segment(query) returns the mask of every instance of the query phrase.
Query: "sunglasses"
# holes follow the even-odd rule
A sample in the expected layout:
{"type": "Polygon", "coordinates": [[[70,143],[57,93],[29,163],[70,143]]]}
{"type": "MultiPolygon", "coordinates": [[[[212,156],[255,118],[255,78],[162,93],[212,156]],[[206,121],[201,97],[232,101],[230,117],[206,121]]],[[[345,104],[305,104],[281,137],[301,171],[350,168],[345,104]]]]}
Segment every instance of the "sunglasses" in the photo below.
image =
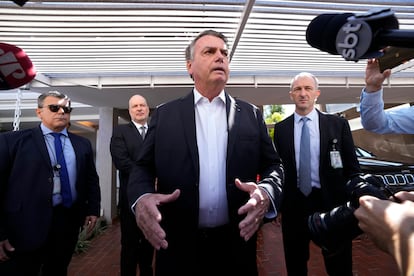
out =
{"type": "Polygon", "coordinates": [[[66,113],[71,113],[71,112],[73,108],[65,106],[53,104],[48,105],[46,106],[48,107],[50,111],[55,113],[59,111],[62,108],[65,114],[66,113]]]}

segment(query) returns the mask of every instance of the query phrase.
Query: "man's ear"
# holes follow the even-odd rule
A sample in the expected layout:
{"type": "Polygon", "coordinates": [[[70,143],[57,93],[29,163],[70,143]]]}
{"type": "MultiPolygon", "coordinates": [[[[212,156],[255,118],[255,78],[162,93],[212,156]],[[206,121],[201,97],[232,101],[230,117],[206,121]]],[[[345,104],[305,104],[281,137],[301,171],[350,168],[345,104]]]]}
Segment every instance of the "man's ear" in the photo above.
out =
{"type": "Polygon", "coordinates": [[[192,64],[191,60],[187,60],[186,64],[187,72],[188,72],[191,79],[194,80],[193,78],[192,69],[192,64]]]}
{"type": "Polygon", "coordinates": [[[36,112],[35,110],[37,117],[41,119],[42,108],[36,108],[36,112]]]}
{"type": "Polygon", "coordinates": [[[290,90],[289,94],[289,98],[290,96],[291,101],[295,101],[294,100],[292,96],[292,92],[290,90]]]}
{"type": "Polygon", "coordinates": [[[192,62],[189,60],[187,60],[186,63],[186,67],[189,74],[192,75],[192,62]]]}

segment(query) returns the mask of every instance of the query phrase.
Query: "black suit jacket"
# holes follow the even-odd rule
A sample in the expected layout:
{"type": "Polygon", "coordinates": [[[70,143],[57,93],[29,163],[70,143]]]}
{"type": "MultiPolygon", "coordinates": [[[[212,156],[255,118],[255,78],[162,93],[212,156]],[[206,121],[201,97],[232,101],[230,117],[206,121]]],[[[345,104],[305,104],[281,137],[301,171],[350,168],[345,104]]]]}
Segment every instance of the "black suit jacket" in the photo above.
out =
{"type": "MultiPolygon", "coordinates": [[[[162,214],[161,226],[165,229],[169,244],[168,249],[157,252],[156,272],[159,267],[171,268],[179,268],[173,272],[189,271],[190,265],[196,264],[195,255],[196,249],[196,235],[198,227],[199,197],[199,160],[197,144],[194,99],[193,93],[158,107],[152,116],[148,131],[139,160],[131,172],[128,193],[131,206],[142,194],[155,192],[154,180],[157,176],[157,187],[159,193],[172,193],[176,188],[181,190],[180,196],[176,201],[159,207],[162,214]]],[[[234,183],[235,178],[240,178],[242,182],[249,181],[255,182],[259,174],[262,180],[260,185],[266,188],[277,205],[280,201],[283,170],[280,159],[269,136],[261,114],[257,107],[245,102],[231,98],[226,93],[226,106],[228,121],[228,139],[226,169],[226,184],[230,223],[238,244],[247,250],[239,252],[240,258],[240,270],[243,271],[243,267],[256,266],[256,236],[246,242],[239,236],[238,224],[243,217],[237,214],[237,210],[249,200],[249,194],[239,190],[234,183]]]]}
{"type": "Polygon", "coordinates": [[[129,124],[120,125],[115,128],[111,139],[110,148],[111,153],[113,162],[115,166],[119,171],[120,187],[119,200],[122,208],[127,208],[130,210],[127,197],[127,186],[130,172],[135,162],[138,158],[139,153],[143,143],[143,139],[135,125],[131,122],[127,123],[129,124]]]}
{"type": "MultiPolygon", "coordinates": [[[[40,126],[35,128],[21,131],[0,134],[0,240],[8,239],[17,250],[33,250],[41,246],[47,237],[52,219],[53,206],[52,204],[53,172],[52,166],[45,141],[40,126]]],[[[84,222],[85,216],[90,215],[100,216],[100,192],[99,181],[94,161],[94,156],[91,144],[87,139],[68,132],[68,134],[76,154],[77,178],[76,182],[77,198],[73,208],[79,212],[79,228],[84,222]]]]}
{"type": "MultiPolygon", "coordinates": [[[[319,170],[321,189],[323,197],[323,202],[325,210],[329,210],[347,201],[348,197],[345,187],[348,180],[354,176],[360,173],[360,167],[356,156],[354,144],[351,131],[348,123],[345,119],[335,115],[325,114],[318,111],[319,117],[320,143],[320,153],[319,170]],[[335,138],[337,141],[336,148],[341,154],[343,165],[343,169],[334,169],[330,163],[330,153],[335,138]]],[[[295,201],[289,199],[297,192],[297,171],[295,158],[294,137],[294,114],[275,125],[274,139],[274,143],[279,154],[283,161],[285,171],[284,196],[281,209],[283,213],[291,208],[295,208],[295,201]]]]}

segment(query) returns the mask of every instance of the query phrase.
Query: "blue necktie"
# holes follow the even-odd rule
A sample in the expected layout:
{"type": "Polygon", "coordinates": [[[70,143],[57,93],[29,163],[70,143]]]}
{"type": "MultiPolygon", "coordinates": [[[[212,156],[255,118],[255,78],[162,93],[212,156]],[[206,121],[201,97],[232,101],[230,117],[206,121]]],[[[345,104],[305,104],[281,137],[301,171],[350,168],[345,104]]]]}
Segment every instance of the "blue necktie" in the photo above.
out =
{"type": "Polygon", "coordinates": [[[72,199],[70,183],[67,169],[66,162],[64,157],[62,145],[60,137],[63,134],[59,133],[51,133],[54,137],[54,142],[57,162],[56,166],[58,166],[61,185],[61,193],[63,206],[68,207],[72,206],[72,199]]]}
{"type": "Polygon", "coordinates": [[[311,193],[312,188],[311,183],[311,171],[310,148],[310,139],[309,130],[307,124],[309,118],[305,117],[300,118],[303,122],[301,138],[300,143],[300,150],[299,173],[299,188],[304,195],[307,196],[311,193]]]}

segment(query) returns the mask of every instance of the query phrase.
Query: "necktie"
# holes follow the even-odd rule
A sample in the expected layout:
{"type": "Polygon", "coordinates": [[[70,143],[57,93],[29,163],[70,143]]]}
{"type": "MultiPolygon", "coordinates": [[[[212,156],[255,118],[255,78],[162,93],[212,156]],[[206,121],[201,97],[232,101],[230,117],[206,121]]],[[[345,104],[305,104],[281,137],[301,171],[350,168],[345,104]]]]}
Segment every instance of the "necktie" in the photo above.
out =
{"type": "Polygon", "coordinates": [[[72,204],[72,199],[71,190],[68,173],[65,159],[64,157],[62,145],[60,137],[63,134],[59,133],[51,133],[54,137],[54,142],[56,155],[56,159],[57,163],[56,166],[58,168],[59,172],[60,179],[61,185],[61,190],[62,202],[65,207],[70,207],[72,204]]]}
{"type": "Polygon", "coordinates": [[[310,139],[309,130],[307,125],[308,117],[302,117],[303,124],[301,137],[300,144],[300,150],[299,173],[299,188],[304,195],[307,196],[310,194],[312,189],[311,184],[311,170],[310,163],[311,165],[310,154],[310,139]]]}
{"type": "Polygon", "coordinates": [[[141,134],[143,141],[145,139],[146,131],[146,130],[145,126],[141,126],[140,129],[141,134]]]}

